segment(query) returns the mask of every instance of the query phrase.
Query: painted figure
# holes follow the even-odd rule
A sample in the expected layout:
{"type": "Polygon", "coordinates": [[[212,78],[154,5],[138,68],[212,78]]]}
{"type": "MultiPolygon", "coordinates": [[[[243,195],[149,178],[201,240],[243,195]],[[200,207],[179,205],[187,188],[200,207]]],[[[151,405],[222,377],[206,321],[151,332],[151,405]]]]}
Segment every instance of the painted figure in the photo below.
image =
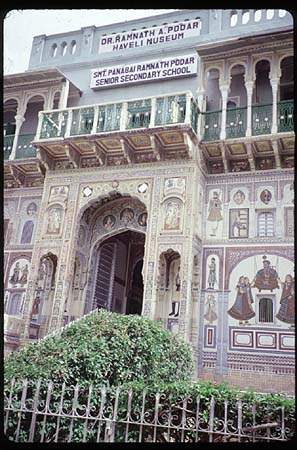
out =
{"type": "Polygon", "coordinates": [[[32,319],[36,319],[39,312],[40,298],[39,296],[36,296],[36,299],[35,297],[32,309],[32,319]]]}
{"type": "Polygon", "coordinates": [[[34,203],[30,203],[27,208],[27,215],[32,217],[33,216],[34,216],[37,210],[37,205],[34,203]]]}
{"type": "Polygon", "coordinates": [[[167,229],[178,229],[180,224],[179,204],[176,202],[169,202],[166,206],[166,210],[164,228],[167,229]]]}
{"type": "Polygon", "coordinates": [[[105,229],[109,230],[114,226],[115,222],[115,217],[113,215],[109,215],[105,217],[103,221],[103,225],[105,229]]]}
{"type": "Polygon", "coordinates": [[[211,260],[211,262],[209,266],[208,285],[208,289],[214,289],[214,286],[216,282],[217,284],[216,271],[216,262],[214,257],[212,257],[211,260]]]}
{"type": "Polygon", "coordinates": [[[138,220],[138,224],[141,226],[146,226],[147,224],[147,213],[143,213],[139,215],[138,220]]]}
{"type": "Polygon", "coordinates": [[[32,220],[28,220],[24,225],[22,232],[21,240],[21,244],[26,244],[31,242],[34,227],[34,223],[32,220]]]}
{"type": "Polygon", "coordinates": [[[126,223],[131,222],[134,217],[134,211],[130,208],[126,208],[121,212],[120,219],[126,223]]]}
{"type": "Polygon", "coordinates": [[[215,226],[212,228],[212,232],[211,236],[215,236],[217,231],[219,222],[224,219],[221,213],[222,207],[222,202],[219,198],[219,193],[217,192],[213,192],[213,197],[209,202],[209,212],[207,220],[213,222],[215,222],[215,226]]]}
{"type": "Polygon", "coordinates": [[[265,189],[261,192],[260,197],[260,198],[263,203],[267,204],[271,201],[272,195],[270,191],[266,189],[265,189]]]}
{"type": "Polygon", "coordinates": [[[239,205],[240,204],[242,204],[245,199],[245,194],[240,190],[239,190],[233,195],[233,199],[235,203],[239,205]]]}
{"type": "MultiPolygon", "coordinates": [[[[171,316],[178,317],[179,313],[179,301],[175,300],[172,300],[172,310],[169,314],[169,316],[171,316]]],[[[175,290],[176,292],[180,292],[181,283],[180,274],[180,266],[178,266],[177,273],[175,277],[175,290]]]]}
{"type": "Polygon", "coordinates": [[[216,308],[216,303],[215,298],[213,294],[208,294],[205,305],[206,312],[205,313],[204,318],[211,324],[217,319],[216,308]]]}
{"type": "Polygon", "coordinates": [[[294,283],[294,279],[289,273],[285,278],[285,283],[281,282],[282,292],[280,302],[280,308],[276,316],[279,320],[286,323],[291,324],[291,327],[294,327],[295,317],[295,296],[294,283]]]}
{"type": "Polygon", "coordinates": [[[54,209],[50,211],[48,218],[48,226],[47,231],[50,233],[59,233],[60,229],[61,221],[61,210],[59,209],[54,209]]]}
{"type": "Polygon", "coordinates": [[[270,262],[266,257],[263,257],[263,269],[259,270],[256,275],[252,283],[253,287],[259,288],[259,292],[261,292],[261,290],[269,290],[272,292],[275,288],[279,288],[278,281],[278,275],[276,271],[271,267],[270,262]]]}
{"type": "Polygon", "coordinates": [[[14,285],[17,285],[15,284],[19,283],[20,276],[20,272],[21,270],[19,262],[17,262],[14,268],[13,273],[9,280],[10,283],[14,285]]]}
{"type": "Polygon", "coordinates": [[[232,307],[228,310],[228,314],[235,319],[239,320],[239,324],[243,326],[243,320],[247,324],[249,324],[248,320],[255,316],[255,313],[252,307],[253,299],[251,291],[251,285],[249,281],[248,277],[241,276],[236,287],[237,291],[235,301],[232,307]]]}
{"type": "Polygon", "coordinates": [[[26,284],[27,282],[28,272],[29,272],[28,268],[28,264],[25,264],[23,268],[22,269],[22,275],[19,281],[19,282],[22,286],[26,284]]]}

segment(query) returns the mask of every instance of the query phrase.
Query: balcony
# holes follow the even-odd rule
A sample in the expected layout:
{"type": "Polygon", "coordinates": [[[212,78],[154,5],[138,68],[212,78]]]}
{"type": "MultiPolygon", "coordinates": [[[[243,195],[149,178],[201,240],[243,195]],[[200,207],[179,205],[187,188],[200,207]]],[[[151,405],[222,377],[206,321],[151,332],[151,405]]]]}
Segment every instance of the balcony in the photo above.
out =
{"type": "Polygon", "coordinates": [[[294,101],[280,101],[274,108],[272,104],[253,105],[250,110],[250,125],[248,130],[248,108],[231,108],[226,110],[226,129],[222,130],[223,111],[212,111],[201,114],[201,124],[202,136],[201,145],[207,169],[209,173],[217,174],[229,171],[236,172],[255,170],[269,170],[277,168],[294,168],[294,148],[295,142],[294,133],[294,101]],[[275,114],[275,125],[273,125],[273,114],[275,114]]]}
{"type": "Polygon", "coordinates": [[[58,169],[139,163],[144,163],[170,159],[191,158],[197,137],[196,133],[198,120],[198,107],[191,93],[186,92],[164,96],[145,98],[110,104],[103,104],[40,112],[37,136],[35,142],[40,160],[50,169],[58,169]]]}
{"type": "MultiPolygon", "coordinates": [[[[264,104],[260,105],[252,105],[252,135],[255,136],[270,134],[272,129],[272,114],[273,104],[264,104]]],[[[246,137],[247,107],[242,108],[233,108],[227,110],[226,130],[226,138],[228,139],[246,137]]],[[[293,100],[279,102],[277,106],[277,119],[278,123],[277,130],[279,133],[284,132],[290,132],[294,131],[294,104],[293,100]]],[[[203,113],[204,119],[204,134],[202,140],[207,141],[217,140],[220,139],[221,127],[221,117],[222,111],[212,111],[203,113]]]]}

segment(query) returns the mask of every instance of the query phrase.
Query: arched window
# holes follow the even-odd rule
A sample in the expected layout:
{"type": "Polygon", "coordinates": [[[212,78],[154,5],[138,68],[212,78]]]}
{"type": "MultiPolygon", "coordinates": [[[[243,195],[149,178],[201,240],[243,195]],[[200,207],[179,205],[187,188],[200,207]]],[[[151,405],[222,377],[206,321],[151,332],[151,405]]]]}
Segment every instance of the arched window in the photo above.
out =
{"type": "Polygon", "coordinates": [[[20,311],[21,303],[21,294],[16,293],[11,296],[10,299],[7,311],[7,314],[15,316],[19,315],[20,311]]]}
{"type": "Polygon", "coordinates": [[[260,10],[255,10],[254,16],[254,20],[255,22],[259,22],[261,19],[262,15],[262,11],[260,10]]]}
{"type": "Polygon", "coordinates": [[[247,24],[249,22],[250,18],[250,12],[248,11],[244,11],[242,15],[242,24],[247,24]]]}
{"type": "Polygon", "coordinates": [[[274,235],[274,216],[273,212],[271,212],[266,211],[258,214],[258,236],[261,237],[273,237],[274,235]]]}
{"type": "Polygon", "coordinates": [[[238,15],[236,11],[232,11],[231,13],[230,20],[230,26],[232,27],[236,26],[238,19],[238,15]]]}
{"type": "Polygon", "coordinates": [[[266,18],[267,20],[271,20],[273,18],[274,14],[274,10],[272,9],[267,9],[266,12],[266,18]]]}
{"type": "Polygon", "coordinates": [[[21,240],[21,244],[27,244],[31,243],[32,236],[34,227],[34,222],[31,220],[29,220],[25,222],[22,233],[21,240]]]}
{"type": "Polygon", "coordinates": [[[57,44],[53,44],[52,47],[52,57],[55,58],[57,54],[57,44]]]}
{"type": "Polygon", "coordinates": [[[67,43],[65,42],[64,41],[61,45],[61,55],[64,56],[65,56],[67,49],[67,43]]]}
{"type": "Polygon", "coordinates": [[[281,18],[285,16],[287,12],[288,11],[284,10],[280,9],[279,12],[279,17],[281,17],[281,18]]]}
{"type": "Polygon", "coordinates": [[[75,53],[77,45],[75,40],[74,39],[71,43],[71,54],[73,55],[75,53]]]}
{"type": "Polygon", "coordinates": [[[273,299],[264,297],[259,300],[259,322],[266,323],[273,323],[273,299]]]}

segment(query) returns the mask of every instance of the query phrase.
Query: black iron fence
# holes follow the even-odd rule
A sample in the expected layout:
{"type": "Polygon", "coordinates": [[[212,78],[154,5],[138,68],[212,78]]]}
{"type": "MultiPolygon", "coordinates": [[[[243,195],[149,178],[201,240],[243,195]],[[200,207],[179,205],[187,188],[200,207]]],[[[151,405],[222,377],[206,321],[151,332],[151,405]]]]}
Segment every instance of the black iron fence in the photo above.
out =
{"type": "Polygon", "coordinates": [[[239,442],[282,441],[290,440],[294,433],[294,412],[284,406],[272,411],[271,405],[260,402],[247,402],[241,399],[216,399],[212,396],[205,398],[205,396],[189,396],[179,397],[167,392],[148,392],[140,389],[100,388],[76,386],[58,385],[52,382],[20,380],[13,379],[10,388],[6,390],[4,410],[4,428],[7,439],[17,442],[221,442],[235,441],[239,442]]]}

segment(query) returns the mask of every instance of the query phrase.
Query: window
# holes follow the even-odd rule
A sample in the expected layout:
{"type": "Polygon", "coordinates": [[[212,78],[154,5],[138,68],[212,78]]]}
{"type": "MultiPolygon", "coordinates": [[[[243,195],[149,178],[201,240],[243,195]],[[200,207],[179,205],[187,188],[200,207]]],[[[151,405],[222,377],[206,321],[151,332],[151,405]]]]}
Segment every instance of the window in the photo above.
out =
{"type": "Polygon", "coordinates": [[[52,49],[52,57],[55,58],[57,54],[57,44],[53,44],[52,49]]]}
{"type": "Polygon", "coordinates": [[[21,303],[21,294],[13,294],[10,298],[10,299],[7,312],[8,315],[15,315],[13,316],[19,315],[20,311],[21,303]]]}
{"type": "Polygon", "coordinates": [[[64,41],[61,45],[61,52],[62,56],[65,56],[67,49],[67,43],[65,42],[64,41]]]}
{"type": "Polygon", "coordinates": [[[260,10],[256,10],[254,14],[254,20],[255,22],[259,22],[261,19],[262,15],[262,11],[260,10]]]}
{"type": "Polygon", "coordinates": [[[258,236],[261,237],[273,237],[274,235],[274,213],[265,211],[266,212],[260,212],[258,215],[258,236]]]}
{"type": "Polygon", "coordinates": [[[242,24],[247,24],[249,22],[250,16],[250,12],[248,11],[244,11],[242,15],[242,24]]]}
{"type": "Polygon", "coordinates": [[[280,9],[279,12],[279,17],[281,17],[281,18],[285,16],[286,14],[286,10],[284,10],[280,9]]]}
{"type": "Polygon", "coordinates": [[[231,12],[230,22],[230,26],[232,27],[236,26],[238,20],[238,16],[237,12],[231,12]]]}
{"type": "Polygon", "coordinates": [[[273,18],[274,14],[274,10],[272,9],[267,9],[266,12],[266,18],[267,20],[271,20],[273,18]]]}
{"type": "Polygon", "coordinates": [[[259,322],[264,323],[273,323],[273,299],[271,298],[263,297],[259,299],[259,322]]]}
{"type": "Polygon", "coordinates": [[[71,53],[73,56],[74,52],[75,54],[76,48],[77,45],[75,40],[74,39],[71,43],[71,53]]]}

